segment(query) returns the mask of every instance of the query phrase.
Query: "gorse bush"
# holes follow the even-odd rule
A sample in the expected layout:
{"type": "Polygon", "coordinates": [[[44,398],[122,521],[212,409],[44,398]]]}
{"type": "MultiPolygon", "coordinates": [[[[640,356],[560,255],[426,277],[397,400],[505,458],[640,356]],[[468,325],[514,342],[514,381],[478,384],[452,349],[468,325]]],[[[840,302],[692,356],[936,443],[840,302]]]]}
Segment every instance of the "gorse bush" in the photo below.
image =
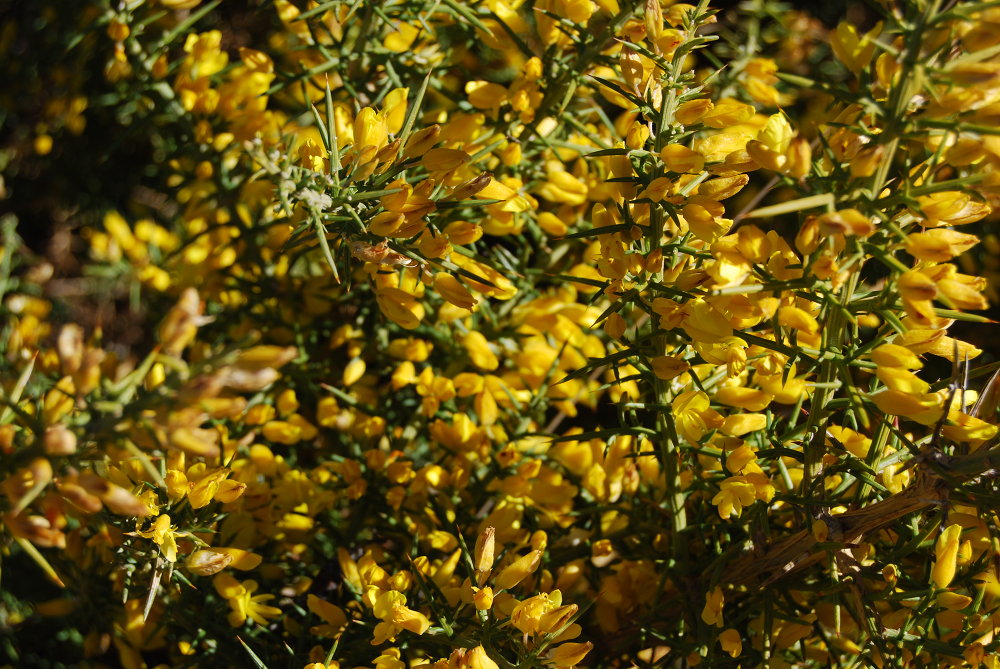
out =
{"type": "Polygon", "coordinates": [[[400,0],[395,2],[166,0],[72,3],[45,0],[8,7],[0,30],[4,217],[0,304],[0,663],[10,667],[217,667],[527,669],[534,667],[1000,667],[1000,554],[997,344],[990,338],[1000,242],[988,228],[1000,189],[1000,10],[994,2],[881,1],[833,28],[773,0],[724,9],[659,0],[400,0]]]}

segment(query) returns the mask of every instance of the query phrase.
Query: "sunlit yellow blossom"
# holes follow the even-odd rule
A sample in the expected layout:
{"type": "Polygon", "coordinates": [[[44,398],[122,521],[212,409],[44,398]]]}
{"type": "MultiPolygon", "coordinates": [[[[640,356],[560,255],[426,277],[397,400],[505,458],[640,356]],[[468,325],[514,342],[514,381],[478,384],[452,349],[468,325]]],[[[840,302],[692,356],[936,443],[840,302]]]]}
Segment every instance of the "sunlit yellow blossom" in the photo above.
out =
{"type": "Polygon", "coordinates": [[[718,507],[718,512],[721,518],[726,519],[734,514],[739,518],[743,508],[753,503],[756,499],[756,490],[753,484],[749,483],[744,476],[734,476],[727,479],[720,484],[720,492],[712,499],[712,503],[718,507]]]}
{"type": "Polygon", "coordinates": [[[403,594],[393,590],[376,593],[373,604],[373,614],[383,621],[376,625],[372,645],[379,645],[385,640],[393,640],[399,632],[405,630],[420,635],[424,634],[430,626],[430,621],[422,614],[405,606],[406,599],[403,594]]]}
{"type": "Polygon", "coordinates": [[[231,576],[225,573],[216,575],[213,579],[214,586],[219,595],[226,599],[231,610],[227,618],[230,624],[234,627],[242,626],[248,618],[258,625],[268,625],[269,619],[281,615],[281,609],[263,603],[275,597],[269,594],[257,595],[252,594],[257,591],[258,585],[256,581],[250,580],[241,583],[231,576]]]}

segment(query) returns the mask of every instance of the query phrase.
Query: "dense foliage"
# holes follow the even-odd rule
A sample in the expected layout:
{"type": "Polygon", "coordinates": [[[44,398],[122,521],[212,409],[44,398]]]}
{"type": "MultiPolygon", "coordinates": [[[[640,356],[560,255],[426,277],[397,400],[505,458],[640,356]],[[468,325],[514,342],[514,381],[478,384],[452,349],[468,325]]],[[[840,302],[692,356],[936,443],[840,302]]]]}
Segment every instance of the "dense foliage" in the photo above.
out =
{"type": "Polygon", "coordinates": [[[1000,240],[990,231],[1000,190],[1000,9],[994,1],[880,0],[832,27],[774,0],[750,0],[724,9],[660,0],[256,0],[246,3],[193,0],[4,3],[0,19],[0,224],[0,666],[248,667],[485,669],[547,667],[1000,667],[1000,517],[997,354],[987,300],[996,293],[1000,240]]]}

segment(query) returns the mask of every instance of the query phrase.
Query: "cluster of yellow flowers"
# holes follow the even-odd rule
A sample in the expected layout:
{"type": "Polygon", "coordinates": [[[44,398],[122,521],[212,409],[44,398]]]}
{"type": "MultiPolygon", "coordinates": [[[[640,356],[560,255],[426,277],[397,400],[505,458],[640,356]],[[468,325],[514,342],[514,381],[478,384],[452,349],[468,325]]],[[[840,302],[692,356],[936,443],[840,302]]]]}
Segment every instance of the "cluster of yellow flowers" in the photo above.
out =
{"type": "MultiPolygon", "coordinates": [[[[22,136],[0,148],[15,203],[28,173],[69,157],[59,139],[87,138],[107,102],[134,137],[148,131],[149,165],[131,165],[133,189],[115,205],[80,195],[40,249],[27,220],[5,219],[0,259],[0,297],[6,321],[0,336],[0,666],[303,666],[309,669],[499,669],[503,667],[1000,667],[1000,518],[995,514],[999,388],[987,314],[1000,245],[988,229],[1000,191],[1000,11],[989,2],[881,1],[864,31],[846,21],[833,30],[769,0],[726,11],[668,0],[505,0],[375,3],[269,0],[250,11],[201,0],[150,0],[89,8],[68,26],[43,2],[36,22],[62,29],[79,62],[45,71],[59,86],[35,113],[4,92],[22,136]]],[[[0,54],[16,55],[26,25],[0,26],[0,54]]]]}

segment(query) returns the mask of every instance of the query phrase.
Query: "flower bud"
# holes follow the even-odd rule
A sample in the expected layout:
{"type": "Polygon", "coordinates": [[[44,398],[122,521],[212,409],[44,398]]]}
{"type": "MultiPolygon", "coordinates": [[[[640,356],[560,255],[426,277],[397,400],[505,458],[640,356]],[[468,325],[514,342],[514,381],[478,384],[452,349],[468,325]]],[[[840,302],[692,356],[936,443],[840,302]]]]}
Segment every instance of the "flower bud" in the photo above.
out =
{"type": "Polygon", "coordinates": [[[62,369],[65,374],[72,374],[80,369],[83,359],[83,329],[78,325],[70,323],[66,325],[61,329],[58,337],[57,346],[62,369]]]}
{"type": "Polygon", "coordinates": [[[452,275],[443,272],[435,275],[433,282],[435,291],[450,303],[460,308],[470,310],[478,304],[478,300],[472,294],[461,282],[452,275]]]}
{"type": "Polygon", "coordinates": [[[368,106],[359,111],[354,121],[353,131],[354,131],[355,146],[361,149],[372,146],[378,149],[385,145],[388,139],[388,126],[386,117],[368,106]]]}
{"type": "Polygon", "coordinates": [[[592,642],[584,642],[582,643],[564,643],[554,648],[551,652],[548,659],[557,667],[571,667],[580,664],[593,647],[592,642]]]}
{"type": "Polygon", "coordinates": [[[60,424],[48,427],[45,431],[43,439],[43,446],[46,454],[51,455],[70,455],[76,452],[77,448],[77,436],[65,426],[60,424]]]}
{"type": "Polygon", "coordinates": [[[785,155],[787,161],[784,168],[785,173],[797,179],[804,179],[809,173],[811,169],[812,151],[811,146],[808,140],[801,136],[797,136],[792,141],[785,155]]]}
{"type": "Polygon", "coordinates": [[[635,121],[630,128],[626,136],[626,146],[631,149],[640,149],[644,147],[646,142],[650,135],[650,131],[647,125],[635,121]]]}
{"type": "Polygon", "coordinates": [[[114,513],[121,515],[143,517],[151,514],[148,506],[129,491],[103,478],[92,472],[82,472],[79,477],[79,484],[89,493],[96,496],[114,513]]]}
{"type": "Polygon", "coordinates": [[[492,174],[488,172],[484,172],[478,176],[456,187],[449,197],[455,200],[462,200],[470,198],[476,195],[492,181],[492,174]]]}
{"type": "Polygon", "coordinates": [[[931,573],[931,581],[939,589],[946,588],[952,581],[956,573],[957,561],[962,527],[957,524],[952,524],[943,531],[939,537],[935,547],[935,561],[931,573]]]}
{"type": "Polygon", "coordinates": [[[204,549],[196,551],[189,556],[185,564],[188,570],[195,575],[204,576],[208,576],[216,574],[229,565],[233,560],[232,556],[209,549],[204,549]]]}
{"type": "Polygon", "coordinates": [[[435,124],[413,133],[408,140],[403,154],[404,158],[416,158],[420,157],[434,146],[438,141],[441,131],[441,127],[435,124]]]}
{"type": "Polygon", "coordinates": [[[55,485],[60,494],[75,507],[84,513],[90,514],[99,512],[103,506],[100,498],[90,493],[73,480],[68,480],[58,479],[55,485]]]}
{"type": "Polygon", "coordinates": [[[160,325],[158,332],[164,353],[173,356],[178,356],[193,341],[198,327],[206,322],[203,314],[203,306],[197,292],[194,288],[190,287],[183,291],[177,303],[168,313],[160,325]]]}
{"type": "Polygon", "coordinates": [[[495,528],[491,526],[484,529],[477,538],[474,550],[474,565],[477,575],[477,581],[481,584],[488,575],[492,568],[495,554],[495,528]]]}
{"type": "Polygon", "coordinates": [[[681,144],[669,144],[662,149],[659,155],[669,170],[679,173],[700,173],[704,167],[705,159],[701,154],[681,144]]]}
{"type": "Polygon", "coordinates": [[[462,150],[446,148],[435,148],[427,151],[422,158],[422,163],[427,170],[433,172],[448,172],[457,169],[469,161],[470,156],[462,150]]]}

